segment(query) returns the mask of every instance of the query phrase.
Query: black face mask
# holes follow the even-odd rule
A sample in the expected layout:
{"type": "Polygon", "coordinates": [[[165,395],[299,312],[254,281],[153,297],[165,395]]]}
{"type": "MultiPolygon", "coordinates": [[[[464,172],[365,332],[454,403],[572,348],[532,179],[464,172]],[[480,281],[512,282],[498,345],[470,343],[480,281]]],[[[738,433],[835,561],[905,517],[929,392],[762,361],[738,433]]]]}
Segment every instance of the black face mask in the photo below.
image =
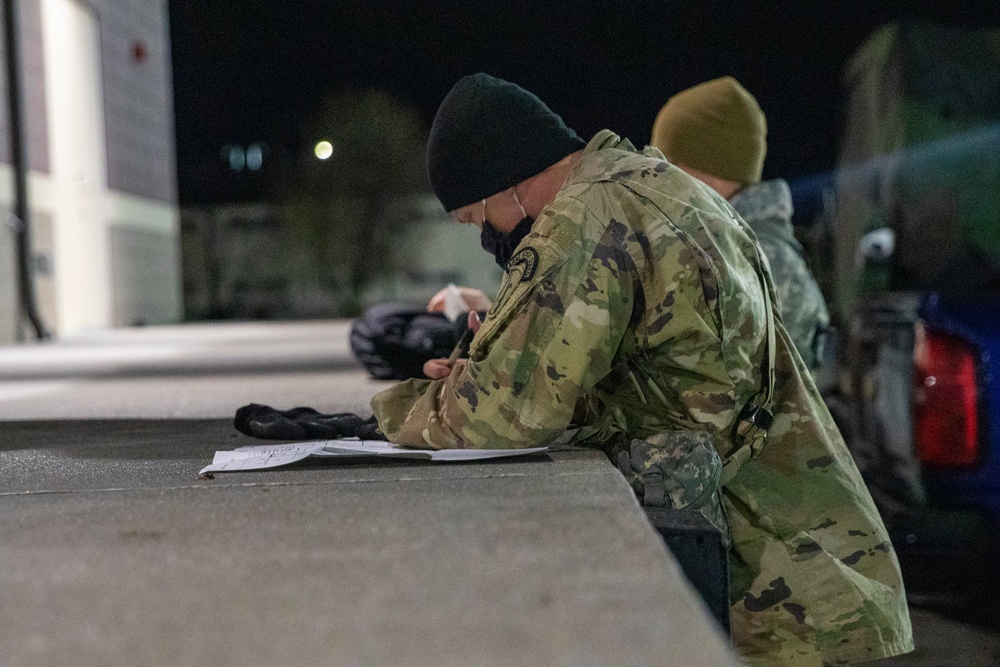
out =
{"type": "Polygon", "coordinates": [[[534,219],[526,215],[509,234],[500,232],[486,219],[483,223],[481,233],[481,245],[488,252],[494,255],[497,262],[504,269],[513,255],[514,251],[520,243],[530,232],[534,219]]]}

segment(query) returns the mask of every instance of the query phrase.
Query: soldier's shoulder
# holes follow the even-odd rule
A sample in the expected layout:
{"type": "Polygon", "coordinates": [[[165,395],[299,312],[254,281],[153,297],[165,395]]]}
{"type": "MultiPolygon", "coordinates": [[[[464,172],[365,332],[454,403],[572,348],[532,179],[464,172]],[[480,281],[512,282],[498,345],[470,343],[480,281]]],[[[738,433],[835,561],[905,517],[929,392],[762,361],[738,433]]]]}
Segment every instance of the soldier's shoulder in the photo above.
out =
{"type": "Polygon", "coordinates": [[[600,184],[586,184],[562,192],[545,210],[536,223],[526,240],[538,245],[545,252],[560,254],[572,253],[577,250],[591,249],[603,234],[608,223],[612,219],[607,204],[607,197],[600,193],[600,184]]]}

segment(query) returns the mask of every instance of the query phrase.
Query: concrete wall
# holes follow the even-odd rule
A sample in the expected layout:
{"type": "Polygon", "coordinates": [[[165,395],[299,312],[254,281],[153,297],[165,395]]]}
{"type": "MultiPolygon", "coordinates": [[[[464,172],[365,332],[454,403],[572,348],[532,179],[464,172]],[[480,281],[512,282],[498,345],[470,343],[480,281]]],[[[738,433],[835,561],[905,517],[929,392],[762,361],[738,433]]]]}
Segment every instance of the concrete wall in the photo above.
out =
{"type": "MultiPolygon", "coordinates": [[[[24,71],[22,95],[25,106],[29,111],[24,119],[29,161],[31,169],[48,172],[48,141],[45,116],[44,61],[42,50],[41,0],[22,0],[19,4],[22,54],[21,63],[24,71]]],[[[6,74],[6,45],[0,51],[0,103],[0,163],[10,164],[10,130],[7,105],[8,93],[6,74]]]]}
{"type": "MultiPolygon", "coordinates": [[[[0,343],[15,339],[17,326],[16,315],[18,311],[18,287],[16,279],[16,267],[15,240],[13,229],[0,221],[0,343]]],[[[0,208],[0,215],[6,220],[10,210],[4,208],[0,208]]]]}
{"type": "Polygon", "coordinates": [[[165,0],[90,0],[101,26],[108,169],[108,187],[113,190],[157,201],[172,203],[177,202],[173,105],[167,10],[165,0]]]}

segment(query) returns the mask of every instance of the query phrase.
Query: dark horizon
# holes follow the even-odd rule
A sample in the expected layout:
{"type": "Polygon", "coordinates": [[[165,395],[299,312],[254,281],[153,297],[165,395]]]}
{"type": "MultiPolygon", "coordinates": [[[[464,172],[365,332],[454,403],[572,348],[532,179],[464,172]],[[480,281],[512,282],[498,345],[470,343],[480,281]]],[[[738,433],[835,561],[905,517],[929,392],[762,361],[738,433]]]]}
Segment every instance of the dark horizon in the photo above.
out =
{"type": "Polygon", "coordinates": [[[870,33],[887,22],[908,18],[971,26],[999,26],[997,7],[980,9],[979,3],[956,3],[944,10],[932,2],[871,3],[857,0],[836,3],[728,2],[717,0],[631,3],[628,7],[603,8],[591,0],[568,3],[509,2],[500,7],[481,2],[428,4],[402,1],[391,3],[302,1],[278,4],[259,0],[244,0],[240,3],[169,0],[181,205],[273,198],[274,170],[291,163],[311,145],[301,130],[311,110],[327,93],[346,88],[379,88],[411,106],[427,127],[441,99],[459,77],[479,70],[513,81],[537,94],[585,139],[606,126],[643,146],[656,113],[671,94],[705,80],[732,74],[757,98],[769,120],[769,146],[765,178],[807,179],[830,171],[835,163],[843,93],[842,78],[845,64],[870,33]],[[263,142],[270,151],[261,172],[232,174],[219,153],[225,144],[263,142]]]}

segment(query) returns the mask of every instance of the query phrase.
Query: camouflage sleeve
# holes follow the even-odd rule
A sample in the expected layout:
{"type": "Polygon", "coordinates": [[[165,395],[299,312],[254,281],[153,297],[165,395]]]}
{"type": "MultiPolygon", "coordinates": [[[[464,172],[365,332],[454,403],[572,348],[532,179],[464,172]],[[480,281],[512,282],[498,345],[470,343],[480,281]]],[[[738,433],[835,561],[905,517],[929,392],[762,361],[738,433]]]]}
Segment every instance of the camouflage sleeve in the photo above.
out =
{"type": "Polygon", "coordinates": [[[449,376],[440,381],[412,380],[395,386],[373,397],[372,408],[383,431],[391,442],[418,447],[441,448],[520,448],[546,444],[560,435],[569,424],[578,398],[608,373],[630,319],[633,303],[633,272],[625,269],[628,259],[607,225],[578,200],[571,199],[537,219],[534,231],[522,244],[507,268],[499,294],[471,345],[470,359],[458,362],[449,376]],[[588,242],[585,230],[595,230],[604,236],[588,242]]]}

